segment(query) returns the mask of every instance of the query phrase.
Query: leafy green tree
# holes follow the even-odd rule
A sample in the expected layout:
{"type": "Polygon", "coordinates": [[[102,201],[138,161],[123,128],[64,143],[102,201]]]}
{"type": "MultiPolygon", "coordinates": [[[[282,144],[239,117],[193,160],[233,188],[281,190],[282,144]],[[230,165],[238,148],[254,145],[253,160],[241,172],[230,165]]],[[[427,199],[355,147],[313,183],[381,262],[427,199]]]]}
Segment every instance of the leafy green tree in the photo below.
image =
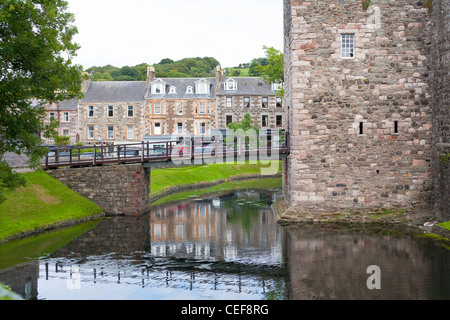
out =
{"type": "Polygon", "coordinates": [[[160,64],[167,64],[174,63],[174,62],[173,60],[168,58],[166,58],[162,59],[159,63],[160,64]]]}
{"type": "Polygon", "coordinates": [[[254,129],[258,134],[259,130],[259,129],[253,121],[250,114],[249,112],[245,113],[243,119],[239,122],[232,122],[228,124],[228,128],[234,130],[242,129],[245,132],[250,129],[254,129]]]}
{"type": "Polygon", "coordinates": [[[66,146],[70,144],[70,137],[65,135],[58,135],[54,137],[54,141],[57,146],[66,146]]]}
{"type": "MultiPolygon", "coordinates": [[[[255,67],[256,70],[260,75],[266,83],[284,83],[284,54],[280,51],[272,47],[262,46],[265,51],[267,64],[265,65],[259,65],[255,67]]],[[[283,97],[284,95],[284,89],[278,89],[277,94],[283,97]]]]}
{"type": "Polygon", "coordinates": [[[249,66],[249,75],[252,76],[261,76],[260,71],[257,70],[257,67],[260,66],[264,66],[268,64],[268,62],[266,58],[262,57],[260,58],[256,58],[252,60],[249,66]]]}
{"type": "Polygon", "coordinates": [[[46,151],[41,145],[40,133],[49,138],[54,134],[57,123],[53,120],[46,126],[43,120],[45,116],[44,102],[53,102],[66,100],[76,97],[81,99],[82,67],[71,63],[79,47],[73,40],[73,36],[78,32],[73,24],[74,16],[67,11],[68,3],[62,0],[2,0],[0,4],[0,193],[6,188],[13,188],[24,184],[24,180],[12,172],[4,157],[5,153],[12,152],[19,154],[25,154],[29,159],[29,167],[36,168],[40,164],[40,160],[46,151]]]}

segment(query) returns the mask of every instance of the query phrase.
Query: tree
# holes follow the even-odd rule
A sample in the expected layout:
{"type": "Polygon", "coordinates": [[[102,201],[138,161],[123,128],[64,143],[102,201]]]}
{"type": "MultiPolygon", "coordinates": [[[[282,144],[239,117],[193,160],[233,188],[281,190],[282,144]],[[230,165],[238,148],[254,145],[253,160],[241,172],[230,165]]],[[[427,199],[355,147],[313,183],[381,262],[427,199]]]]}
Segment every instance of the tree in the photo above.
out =
{"type": "Polygon", "coordinates": [[[57,147],[58,146],[66,146],[70,144],[70,137],[65,135],[58,135],[54,137],[54,141],[57,147]]]}
{"type": "Polygon", "coordinates": [[[25,154],[29,159],[29,167],[36,168],[40,164],[40,160],[47,150],[42,148],[40,134],[49,137],[54,135],[56,122],[52,121],[46,126],[43,121],[45,114],[43,105],[47,102],[56,102],[76,98],[82,98],[81,85],[83,78],[81,66],[73,65],[72,60],[80,46],[71,41],[78,30],[73,24],[74,18],[72,14],[67,12],[67,2],[62,0],[3,0],[0,4],[0,194],[6,188],[13,188],[24,184],[24,180],[14,173],[4,159],[5,153],[12,152],[19,154],[25,154]]]}
{"type": "MultiPolygon", "coordinates": [[[[260,74],[263,80],[267,83],[284,83],[284,54],[278,50],[272,47],[262,46],[265,51],[267,63],[266,65],[259,65],[255,67],[256,71],[260,74]]],[[[280,89],[277,91],[277,95],[284,96],[284,89],[280,89]]]]}
{"type": "Polygon", "coordinates": [[[242,129],[245,132],[250,129],[254,129],[258,134],[259,130],[259,129],[253,121],[250,114],[248,112],[244,114],[244,118],[239,123],[237,122],[232,122],[228,124],[228,128],[234,130],[242,129]]]}
{"type": "Polygon", "coordinates": [[[268,64],[268,62],[266,58],[260,57],[262,58],[256,58],[252,60],[249,66],[249,75],[252,76],[259,76],[261,75],[259,71],[257,69],[258,66],[264,66],[268,64]]]}

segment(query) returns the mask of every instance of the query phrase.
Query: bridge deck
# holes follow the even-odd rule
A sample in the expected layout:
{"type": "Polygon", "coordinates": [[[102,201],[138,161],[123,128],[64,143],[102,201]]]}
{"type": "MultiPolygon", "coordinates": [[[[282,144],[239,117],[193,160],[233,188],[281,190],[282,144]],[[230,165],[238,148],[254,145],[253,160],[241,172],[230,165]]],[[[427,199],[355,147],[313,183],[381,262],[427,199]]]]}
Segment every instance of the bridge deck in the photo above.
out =
{"type": "Polygon", "coordinates": [[[96,145],[89,147],[82,146],[50,148],[45,158],[44,169],[52,169],[62,167],[73,167],[94,166],[106,164],[122,164],[144,163],[150,166],[168,164],[185,164],[191,161],[198,162],[200,158],[212,163],[216,158],[221,161],[274,160],[275,156],[284,157],[289,153],[288,146],[288,133],[251,137],[245,136],[225,140],[213,139],[209,136],[205,136],[167,141],[150,142],[110,145],[96,145]]]}

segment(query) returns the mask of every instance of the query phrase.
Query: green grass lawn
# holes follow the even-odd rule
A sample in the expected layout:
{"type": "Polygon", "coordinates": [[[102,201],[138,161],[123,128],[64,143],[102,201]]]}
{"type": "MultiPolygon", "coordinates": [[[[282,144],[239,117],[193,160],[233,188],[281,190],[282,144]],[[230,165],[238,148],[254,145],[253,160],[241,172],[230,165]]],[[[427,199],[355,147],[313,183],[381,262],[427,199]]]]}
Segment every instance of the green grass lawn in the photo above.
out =
{"type": "MultiPolygon", "coordinates": [[[[199,166],[181,167],[151,170],[151,192],[153,197],[161,194],[168,189],[175,186],[186,185],[191,185],[202,182],[210,182],[245,175],[260,175],[262,167],[270,167],[268,165],[241,163],[243,164],[212,164],[199,166]]],[[[279,161],[278,173],[281,173],[281,161],[279,161]]],[[[267,178],[271,178],[271,176],[267,176],[267,178]]]]}
{"type": "Polygon", "coordinates": [[[19,234],[23,232],[27,232],[54,225],[62,221],[71,220],[79,220],[102,212],[101,208],[68,188],[63,184],[46,173],[42,171],[27,173],[23,175],[27,181],[27,185],[12,191],[5,191],[6,201],[0,204],[0,241],[19,234]]]}
{"type": "Polygon", "coordinates": [[[450,230],[450,221],[445,222],[441,223],[438,225],[440,226],[446,229],[446,230],[450,230]]]}
{"type": "Polygon", "coordinates": [[[281,178],[268,179],[263,179],[243,181],[229,181],[209,188],[187,191],[174,194],[166,196],[152,203],[152,206],[160,205],[160,204],[191,198],[196,196],[200,196],[234,190],[241,189],[253,189],[276,188],[282,188],[282,182],[281,178]]]}

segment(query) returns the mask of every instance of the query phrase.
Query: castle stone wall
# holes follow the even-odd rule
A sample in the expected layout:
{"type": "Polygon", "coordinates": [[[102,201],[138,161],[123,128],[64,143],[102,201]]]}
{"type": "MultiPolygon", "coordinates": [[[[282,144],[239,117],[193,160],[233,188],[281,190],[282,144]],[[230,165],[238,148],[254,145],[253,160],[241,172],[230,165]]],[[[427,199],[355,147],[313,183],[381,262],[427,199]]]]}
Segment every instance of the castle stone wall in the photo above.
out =
{"type": "Polygon", "coordinates": [[[432,28],[430,35],[432,45],[431,56],[432,61],[431,68],[430,86],[433,88],[433,137],[433,153],[432,162],[434,194],[433,203],[436,217],[446,221],[450,220],[450,177],[450,69],[450,1],[434,0],[433,3],[431,19],[432,23],[432,28]]]}
{"type": "Polygon", "coordinates": [[[285,0],[285,55],[286,63],[285,86],[285,106],[289,115],[288,127],[291,134],[291,154],[284,165],[284,173],[287,178],[284,188],[285,197],[298,212],[319,211],[341,211],[373,209],[377,207],[387,208],[396,206],[407,207],[429,200],[431,181],[431,141],[432,131],[431,110],[432,98],[429,86],[430,19],[427,10],[415,1],[406,0],[386,1],[372,1],[368,10],[363,9],[360,1],[334,0],[285,0]],[[354,36],[354,52],[352,57],[345,59],[341,57],[341,41],[344,34],[354,36]]]}

